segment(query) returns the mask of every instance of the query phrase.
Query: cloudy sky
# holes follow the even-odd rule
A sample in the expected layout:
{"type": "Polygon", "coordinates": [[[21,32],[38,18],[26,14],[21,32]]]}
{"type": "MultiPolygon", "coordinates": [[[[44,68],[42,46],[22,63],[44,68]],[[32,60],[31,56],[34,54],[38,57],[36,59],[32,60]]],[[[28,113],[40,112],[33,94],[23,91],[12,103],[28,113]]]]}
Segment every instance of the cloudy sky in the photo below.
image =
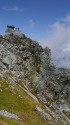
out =
{"type": "Polygon", "coordinates": [[[17,28],[19,27],[22,31],[24,33],[29,37],[35,40],[39,41],[40,44],[44,47],[48,46],[51,49],[52,53],[52,57],[55,62],[56,65],[60,67],[69,67],[70,69],[70,0],[0,0],[0,34],[4,34],[4,33],[6,29],[6,25],[15,25],[16,29],[17,28]]]}

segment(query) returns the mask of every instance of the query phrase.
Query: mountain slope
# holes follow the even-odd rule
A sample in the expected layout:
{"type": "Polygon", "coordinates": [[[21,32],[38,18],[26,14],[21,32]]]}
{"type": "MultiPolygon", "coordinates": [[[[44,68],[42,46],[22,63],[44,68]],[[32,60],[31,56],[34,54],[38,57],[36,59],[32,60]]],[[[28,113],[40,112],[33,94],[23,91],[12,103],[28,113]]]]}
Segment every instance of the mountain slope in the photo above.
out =
{"type": "Polygon", "coordinates": [[[37,105],[41,107],[43,106],[35,101],[20,88],[19,89],[18,84],[14,85],[14,86],[0,79],[0,83],[1,87],[0,87],[1,89],[0,90],[2,90],[0,93],[0,110],[2,110],[16,114],[16,115],[20,118],[16,120],[14,117],[14,119],[8,118],[3,117],[5,116],[0,116],[0,119],[6,122],[7,124],[12,125],[34,125],[38,124],[43,125],[41,124],[47,125],[45,124],[49,125],[49,123],[47,123],[42,119],[40,117],[36,111],[35,110],[35,106],[37,105]]]}
{"type": "Polygon", "coordinates": [[[62,71],[57,70],[51,60],[51,52],[49,48],[47,46],[45,49],[41,47],[38,43],[39,42],[34,41],[29,38],[26,37],[23,33],[18,30],[13,30],[9,29],[11,30],[7,30],[4,36],[0,36],[0,101],[0,118],[9,125],[36,125],[38,124],[43,125],[47,125],[51,124],[56,125],[69,125],[70,123],[70,119],[69,121],[70,115],[70,71],[65,69],[62,71]],[[3,115],[6,114],[6,116],[3,115]]]}

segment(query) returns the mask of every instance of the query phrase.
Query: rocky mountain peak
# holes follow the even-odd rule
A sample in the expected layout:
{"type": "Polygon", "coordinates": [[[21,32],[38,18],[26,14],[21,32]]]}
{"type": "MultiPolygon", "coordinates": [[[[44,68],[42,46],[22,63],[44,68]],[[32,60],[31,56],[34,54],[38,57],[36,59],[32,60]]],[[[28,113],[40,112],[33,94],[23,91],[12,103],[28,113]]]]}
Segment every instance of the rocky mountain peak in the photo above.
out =
{"type": "Polygon", "coordinates": [[[14,26],[10,26],[8,25],[4,36],[1,35],[0,38],[0,79],[6,81],[12,88],[18,85],[19,87],[20,88],[28,94],[36,101],[42,104],[46,108],[42,109],[40,107],[36,106],[35,110],[36,109],[44,119],[48,121],[54,125],[56,124],[61,125],[69,125],[70,121],[69,120],[70,114],[69,116],[70,110],[70,74],[69,70],[60,71],[56,69],[56,68],[52,62],[51,57],[51,51],[48,47],[44,48],[41,47],[38,42],[26,37],[19,29],[15,29],[15,27],[14,26]],[[60,120],[59,118],[60,116],[60,120]]]}
{"type": "Polygon", "coordinates": [[[23,34],[21,30],[18,29],[20,28],[16,28],[15,30],[15,26],[11,25],[7,25],[7,29],[5,33],[5,36],[12,35],[12,34],[16,36],[17,37],[21,37],[19,38],[23,37],[23,34]]]}

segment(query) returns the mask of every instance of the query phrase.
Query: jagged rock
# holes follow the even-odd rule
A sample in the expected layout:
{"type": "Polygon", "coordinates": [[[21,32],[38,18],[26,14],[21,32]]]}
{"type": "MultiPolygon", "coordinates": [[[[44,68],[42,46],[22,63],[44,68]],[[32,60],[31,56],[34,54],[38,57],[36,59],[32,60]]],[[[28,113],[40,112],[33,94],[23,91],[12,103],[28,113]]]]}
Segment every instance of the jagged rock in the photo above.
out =
{"type": "Polygon", "coordinates": [[[50,60],[51,58],[51,50],[47,47],[45,48],[44,49],[45,54],[46,53],[50,60]]]}
{"type": "MultiPolygon", "coordinates": [[[[7,29],[5,35],[0,37],[0,78],[4,79],[5,81],[10,83],[11,84],[15,85],[15,83],[20,84],[24,87],[25,86],[30,90],[28,91],[24,88],[24,89],[34,100],[38,102],[38,99],[35,97],[37,96],[42,102],[45,107],[47,105],[50,109],[55,111],[54,112],[55,115],[56,114],[56,121],[55,118],[54,119],[55,123],[56,123],[59,125],[63,125],[58,122],[59,120],[60,119],[62,124],[66,125],[70,125],[67,123],[67,119],[69,121],[66,115],[67,114],[63,114],[64,108],[65,108],[66,113],[68,110],[69,114],[70,112],[68,109],[70,109],[70,105],[69,107],[70,101],[70,70],[65,70],[61,71],[57,70],[53,63],[52,64],[51,55],[51,51],[48,47],[44,48],[41,47],[38,42],[26,37],[19,29],[15,30],[14,28],[12,29],[7,29]],[[63,123],[63,118],[64,120],[66,117],[66,119],[63,123]],[[36,95],[35,96],[33,95],[35,92],[36,95]],[[33,94],[32,93],[33,91],[33,94]],[[61,115],[58,115],[59,114],[61,115]],[[61,117],[61,120],[60,118],[61,117]]],[[[38,107],[37,108],[37,109],[44,118],[50,121],[53,119],[50,117],[53,115],[52,111],[51,112],[51,116],[47,113],[45,114],[44,110],[43,110],[38,107]]]]}
{"type": "Polygon", "coordinates": [[[12,54],[13,55],[6,56],[2,61],[4,65],[10,69],[13,69],[15,66],[17,62],[16,56],[12,54]]]}
{"type": "Polygon", "coordinates": [[[6,68],[6,67],[0,60],[0,68],[6,68]]]}

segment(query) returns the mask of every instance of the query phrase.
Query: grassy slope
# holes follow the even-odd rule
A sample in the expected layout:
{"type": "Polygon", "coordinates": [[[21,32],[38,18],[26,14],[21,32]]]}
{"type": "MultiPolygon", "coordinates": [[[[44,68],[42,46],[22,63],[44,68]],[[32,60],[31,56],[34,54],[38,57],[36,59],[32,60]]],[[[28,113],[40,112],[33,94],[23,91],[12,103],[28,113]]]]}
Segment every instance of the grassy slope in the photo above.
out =
{"type": "Polygon", "coordinates": [[[35,106],[37,105],[41,107],[42,107],[42,105],[37,103],[38,102],[36,102],[28,95],[22,90],[21,90],[16,83],[15,87],[12,87],[11,85],[0,79],[0,110],[3,109],[1,110],[5,110],[9,112],[13,113],[19,116],[22,120],[16,120],[9,118],[1,116],[0,115],[1,122],[0,120],[0,125],[49,125],[49,123],[48,123],[42,119],[39,115],[35,110],[35,106]],[[1,91],[2,89],[2,93],[1,91]]]}

